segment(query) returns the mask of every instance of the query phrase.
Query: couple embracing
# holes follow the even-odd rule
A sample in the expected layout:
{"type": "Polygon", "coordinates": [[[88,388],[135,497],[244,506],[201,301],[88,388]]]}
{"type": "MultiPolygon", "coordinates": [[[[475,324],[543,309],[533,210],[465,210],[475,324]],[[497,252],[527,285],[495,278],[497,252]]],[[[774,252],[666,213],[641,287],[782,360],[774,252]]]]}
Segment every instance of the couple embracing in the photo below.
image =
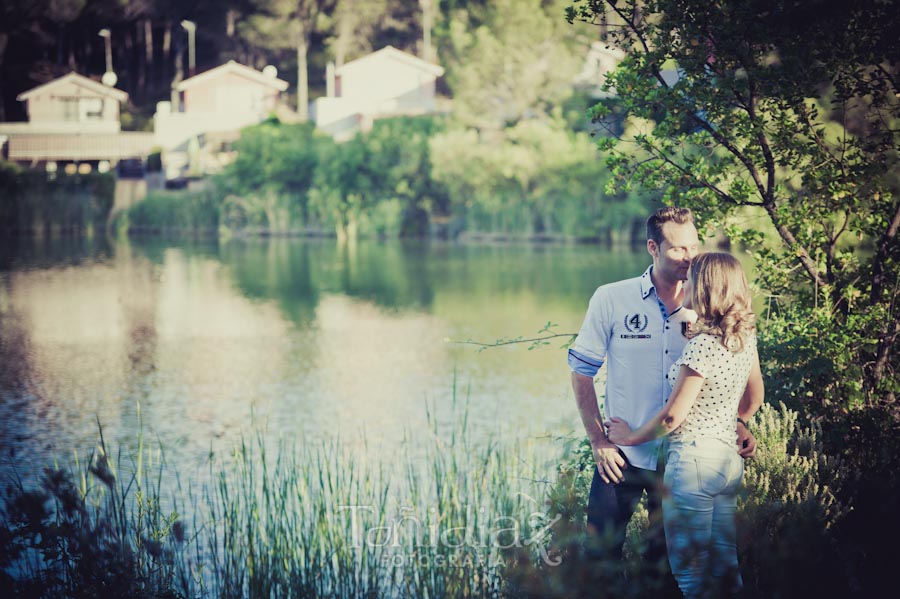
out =
{"type": "Polygon", "coordinates": [[[746,276],[736,258],[726,253],[699,253],[699,239],[690,210],[668,206],[653,213],[647,221],[647,246],[653,264],[639,277],[600,286],[591,299],[585,320],[568,356],[577,405],[597,463],[588,503],[588,526],[598,546],[592,550],[604,558],[620,559],[626,526],[643,492],[647,491],[650,522],[646,558],[668,564],[684,597],[732,596],[742,588],[737,559],[735,517],[736,495],[743,473],[743,459],[754,455],[757,442],[745,424],[763,402],[763,383],[756,347],[754,319],[746,276]],[[593,379],[602,365],[606,365],[605,422],[601,420],[593,379]]]}

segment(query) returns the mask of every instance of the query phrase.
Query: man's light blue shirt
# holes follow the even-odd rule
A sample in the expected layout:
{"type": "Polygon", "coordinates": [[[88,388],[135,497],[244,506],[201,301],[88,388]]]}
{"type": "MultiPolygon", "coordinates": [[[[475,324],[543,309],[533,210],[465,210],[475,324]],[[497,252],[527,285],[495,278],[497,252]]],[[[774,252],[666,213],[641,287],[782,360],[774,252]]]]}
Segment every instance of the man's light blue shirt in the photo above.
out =
{"type": "MultiPolygon", "coordinates": [[[[669,314],[657,294],[650,276],[652,265],[639,277],[604,285],[598,288],[592,297],[581,329],[568,354],[569,367],[575,372],[593,378],[604,363],[607,369],[606,391],[603,409],[607,418],[620,417],[634,429],[645,423],[665,404],[671,391],[666,374],[687,343],[687,328],[695,317],[693,312],[680,307],[669,314]]],[[[620,447],[632,465],[639,468],[655,470],[661,440],[655,440],[638,446],[620,447]]]]}

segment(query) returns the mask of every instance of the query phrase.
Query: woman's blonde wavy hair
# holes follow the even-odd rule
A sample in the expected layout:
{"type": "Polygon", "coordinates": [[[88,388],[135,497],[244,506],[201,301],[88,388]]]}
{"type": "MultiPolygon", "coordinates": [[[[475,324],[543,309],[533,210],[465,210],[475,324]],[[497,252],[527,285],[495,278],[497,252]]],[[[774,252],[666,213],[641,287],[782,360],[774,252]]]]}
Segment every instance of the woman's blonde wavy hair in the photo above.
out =
{"type": "Polygon", "coordinates": [[[689,275],[692,286],[690,297],[691,308],[698,313],[698,320],[691,328],[690,337],[705,333],[716,336],[725,347],[735,353],[742,351],[749,338],[755,334],[755,315],[752,310],[752,300],[747,279],[741,265],[735,257],[729,254],[720,252],[710,252],[698,255],[692,260],[689,275]]]}

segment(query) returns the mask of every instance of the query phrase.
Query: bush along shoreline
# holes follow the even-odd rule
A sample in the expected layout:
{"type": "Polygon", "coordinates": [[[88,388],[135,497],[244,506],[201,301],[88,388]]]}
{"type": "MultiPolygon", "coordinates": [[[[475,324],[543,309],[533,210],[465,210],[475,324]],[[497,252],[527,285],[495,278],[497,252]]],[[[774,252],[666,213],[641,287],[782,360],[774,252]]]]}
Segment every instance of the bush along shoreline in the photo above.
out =
{"type": "MultiPolygon", "coordinates": [[[[485,241],[529,241],[628,242],[641,239],[643,220],[653,204],[648,194],[606,191],[609,173],[587,131],[574,131],[571,124],[558,114],[545,119],[524,121],[491,133],[468,128],[445,117],[401,117],[376,121],[371,130],[339,144],[307,124],[284,124],[274,118],[243,130],[233,147],[235,158],[220,174],[207,177],[188,189],[151,191],[146,198],[114,216],[119,234],[198,237],[306,235],[335,237],[342,241],[358,238],[434,238],[485,241]]],[[[86,219],[105,224],[111,210],[116,177],[111,173],[49,179],[47,173],[23,169],[9,163],[0,163],[0,192],[15,199],[0,204],[0,226],[27,234],[61,220],[69,229],[86,219]],[[69,214],[78,207],[84,216],[69,214]]]]}
{"type": "MultiPolygon", "coordinates": [[[[589,445],[583,439],[559,439],[564,455],[554,472],[542,472],[534,446],[490,441],[472,444],[461,417],[452,432],[439,435],[433,418],[425,460],[403,460],[397,469],[360,467],[352,449],[336,440],[309,444],[267,442],[260,433],[242,439],[229,455],[210,455],[208,482],[197,488],[171,484],[179,478],[160,449],[147,447],[139,437],[135,455],[112,455],[101,434],[98,449],[85,460],[46,469],[37,485],[8,484],[2,506],[0,585],[20,597],[536,597],[651,597],[656,591],[650,571],[659,565],[642,561],[640,536],[647,524],[645,508],[630,523],[626,552],[628,579],[618,577],[613,566],[585,555],[585,509],[592,465],[589,445]]],[[[846,499],[854,477],[841,459],[826,452],[819,425],[801,423],[798,413],[783,405],[765,405],[752,423],[761,447],[756,458],[748,462],[739,514],[741,565],[747,597],[790,597],[810,588],[825,597],[852,596],[858,588],[859,558],[866,548],[841,544],[842,528],[856,508],[846,499]]]]}
{"type": "Polygon", "coordinates": [[[96,173],[68,175],[64,173],[54,173],[50,175],[46,172],[21,168],[11,163],[0,160],[0,230],[16,235],[28,235],[48,237],[63,235],[91,235],[104,231],[113,205],[115,190],[115,176],[111,173],[96,173]]]}

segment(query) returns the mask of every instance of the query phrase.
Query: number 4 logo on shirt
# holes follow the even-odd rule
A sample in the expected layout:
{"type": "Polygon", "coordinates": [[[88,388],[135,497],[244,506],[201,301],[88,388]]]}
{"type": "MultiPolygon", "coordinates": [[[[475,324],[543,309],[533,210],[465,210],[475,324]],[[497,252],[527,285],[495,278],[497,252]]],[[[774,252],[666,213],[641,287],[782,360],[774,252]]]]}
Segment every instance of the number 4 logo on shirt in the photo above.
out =
{"type": "Polygon", "coordinates": [[[632,315],[626,314],[624,321],[624,325],[627,330],[632,333],[638,333],[642,332],[647,328],[649,320],[648,316],[645,314],[636,314],[632,315]]]}

